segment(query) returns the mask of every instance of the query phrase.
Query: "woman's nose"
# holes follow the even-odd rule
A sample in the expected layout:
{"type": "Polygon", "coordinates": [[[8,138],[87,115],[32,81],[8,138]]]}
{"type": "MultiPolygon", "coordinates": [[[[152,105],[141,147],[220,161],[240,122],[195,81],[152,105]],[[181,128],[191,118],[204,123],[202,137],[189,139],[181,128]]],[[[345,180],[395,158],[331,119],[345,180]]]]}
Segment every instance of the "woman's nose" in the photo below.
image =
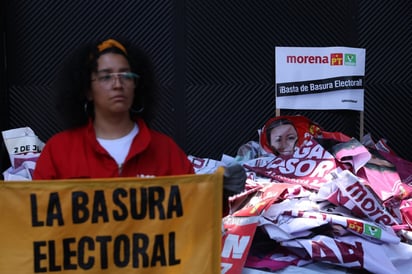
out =
{"type": "Polygon", "coordinates": [[[283,138],[280,142],[280,148],[286,148],[287,146],[288,145],[286,140],[284,139],[283,138]]]}
{"type": "Polygon", "coordinates": [[[111,83],[115,86],[122,86],[123,84],[122,80],[121,80],[120,76],[116,75],[115,77],[114,75],[113,83],[111,83]]]}

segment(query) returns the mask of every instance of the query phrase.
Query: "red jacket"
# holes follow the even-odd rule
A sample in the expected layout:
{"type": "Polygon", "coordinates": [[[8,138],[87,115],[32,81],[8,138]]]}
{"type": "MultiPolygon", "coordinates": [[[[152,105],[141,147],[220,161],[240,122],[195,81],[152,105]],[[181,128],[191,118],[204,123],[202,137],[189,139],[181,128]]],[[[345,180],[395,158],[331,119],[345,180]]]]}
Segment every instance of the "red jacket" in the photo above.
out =
{"type": "Polygon", "coordinates": [[[75,129],[64,131],[53,136],[46,144],[36,164],[33,179],[55,179],[88,178],[130,177],[151,176],[162,176],[173,175],[194,174],[193,167],[186,155],[171,138],[161,133],[148,128],[144,121],[140,119],[137,122],[139,128],[139,132],[133,141],[129,152],[123,165],[119,167],[116,162],[98,142],[95,133],[91,120],[88,125],[75,129]]]}

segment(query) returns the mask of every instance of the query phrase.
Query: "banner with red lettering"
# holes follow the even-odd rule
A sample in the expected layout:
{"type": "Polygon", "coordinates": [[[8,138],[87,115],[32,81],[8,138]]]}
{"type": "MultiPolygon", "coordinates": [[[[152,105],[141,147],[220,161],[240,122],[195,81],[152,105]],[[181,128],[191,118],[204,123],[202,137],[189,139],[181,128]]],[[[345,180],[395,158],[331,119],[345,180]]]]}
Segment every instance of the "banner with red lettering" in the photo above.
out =
{"type": "Polygon", "coordinates": [[[276,109],[345,109],[363,111],[364,107],[364,86],[365,64],[365,49],[360,48],[342,47],[275,47],[275,73],[276,109]]]}
{"type": "Polygon", "coordinates": [[[258,222],[258,216],[240,217],[227,215],[223,220],[222,244],[221,261],[221,274],[237,274],[241,273],[249,252],[258,222]]]}
{"type": "Polygon", "coordinates": [[[14,182],[3,182],[0,186],[0,211],[2,219],[0,229],[0,273],[132,273],[205,273],[220,273],[220,262],[222,218],[222,193],[223,169],[218,169],[214,174],[160,177],[143,179],[139,178],[131,178],[14,182]]]}
{"type": "Polygon", "coordinates": [[[291,157],[279,156],[268,157],[262,158],[258,158],[247,161],[244,165],[249,171],[252,171],[258,175],[275,181],[302,185],[310,189],[316,190],[331,179],[331,172],[336,170],[338,166],[334,156],[318,143],[315,139],[311,139],[301,146],[291,157]]]}
{"type": "MultiPolygon", "coordinates": [[[[224,232],[222,236],[222,274],[247,273],[262,273],[266,270],[270,272],[280,270],[285,273],[306,272],[306,267],[310,268],[316,262],[342,267],[338,273],[346,273],[345,268],[355,270],[360,269],[376,273],[403,273],[411,268],[412,245],[402,241],[398,233],[402,229],[398,224],[392,225],[395,220],[375,198],[366,185],[360,184],[356,177],[347,170],[334,172],[335,178],[323,184],[318,191],[308,189],[300,185],[287,183],[256,181],[247,181],[246,192],[231,197],[230,201],[234,212],[224,218],[224,232]],[[292,266],[303,267],[298,270],[292,266]],[[239,272],[240,267],[245,267],[239,272]],[[251,268],[260,269],[255,271],[251,268]]],[[[405,219],[409,220],[411,209],[409,204],[404,201],[401,211],[405,219]]]]}

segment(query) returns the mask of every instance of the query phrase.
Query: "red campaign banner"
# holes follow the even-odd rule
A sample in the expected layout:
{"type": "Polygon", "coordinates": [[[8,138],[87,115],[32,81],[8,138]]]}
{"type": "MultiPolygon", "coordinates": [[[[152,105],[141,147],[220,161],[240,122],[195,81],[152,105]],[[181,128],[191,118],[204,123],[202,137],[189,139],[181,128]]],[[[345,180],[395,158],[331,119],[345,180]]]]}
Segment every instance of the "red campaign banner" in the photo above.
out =
{"type": "Polygon", "coordinates": [[[223,220],[223,227],[221,261],[221,274],[237,274],[241,273],[247,258],[257,226],[258,216],[248,217],[237,217],[228,215],[223,220]]]}
{"type": "Polygon", "coordinates": [[[251,161],[243,165],[249,170],[254,172],[259,176],[270,178],[275,181],[301,185],[313,190],[318,190],[320,186],[327,182],[332,178],[330,175],[332,171],[335,171],[338,166],[333,155],[331,154],[313,139],[304,144],[290,157],[278,156],[267,162],[256,160],[255,162],[251,161]]]}

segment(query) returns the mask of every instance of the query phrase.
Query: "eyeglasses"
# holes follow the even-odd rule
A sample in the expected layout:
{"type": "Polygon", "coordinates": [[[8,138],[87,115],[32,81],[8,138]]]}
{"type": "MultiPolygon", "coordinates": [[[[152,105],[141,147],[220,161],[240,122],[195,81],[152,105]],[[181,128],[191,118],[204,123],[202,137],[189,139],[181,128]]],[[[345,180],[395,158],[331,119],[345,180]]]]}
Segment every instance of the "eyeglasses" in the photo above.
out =
{"type": "Polygon", "coordinates": [[[118,73],[107,73],[99,75],[94,79],[90,80],[92,81],[96,81],[105,86],[108,86],[114,84],[116,79],[119,79],[120,83],[124,85],[130,85],[136,82],[134,81],[139,78],[139,75],[135,73],[131,72],[120,72],[118,73]]]}

